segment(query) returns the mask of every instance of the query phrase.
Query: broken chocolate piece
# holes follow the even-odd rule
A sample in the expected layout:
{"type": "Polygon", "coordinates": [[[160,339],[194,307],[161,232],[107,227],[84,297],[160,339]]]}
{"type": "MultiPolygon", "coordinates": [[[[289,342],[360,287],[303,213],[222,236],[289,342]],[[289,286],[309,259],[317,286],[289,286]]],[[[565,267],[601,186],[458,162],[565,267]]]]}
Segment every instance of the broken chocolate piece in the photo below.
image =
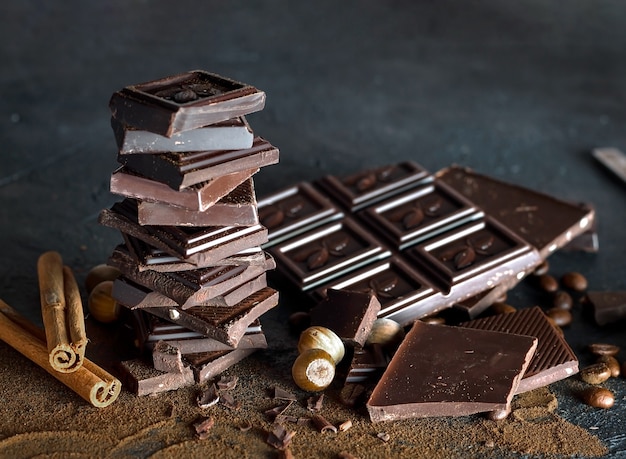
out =
{"type": "Polygon", "coordinates": [[[155,345],[152,352],[153,362],[154,368],[159,371],[181,373],[185,370],[182,360],[181,350],[164,341],[158,341],[155,345]]]}
{"type": "Polygon", "coordinates": [[[215,384],[209,384],[196,399],[198,407],[202,409],[205,409],[215,405],[219,402],[220,398],[219,392],[215,384]]]}
{"type": "Polygon", "coordinates": [[[183,355],[183,359],[189,362],[193,370],[196,382],[201,383],[210,380],[250,355],[257,350],[252,348],[244,349],[237,348],[229,351],[222,351],[187,354],[183,355]]]}
{"type": "Polygon", "coordinates": [[[206,418],[202,418],[197,421],[193,424],[198,439],[203,440],[207,439],[209,436],[209,432],[214,426],[215,422],[213,417],[206,418]]]}

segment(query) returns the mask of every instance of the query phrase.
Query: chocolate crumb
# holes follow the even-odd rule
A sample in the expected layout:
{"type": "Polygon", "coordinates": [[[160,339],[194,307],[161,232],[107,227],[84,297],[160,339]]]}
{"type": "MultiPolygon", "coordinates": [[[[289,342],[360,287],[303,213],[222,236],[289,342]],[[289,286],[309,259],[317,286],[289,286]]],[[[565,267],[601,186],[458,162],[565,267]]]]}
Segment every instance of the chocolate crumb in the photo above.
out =
{"type": "Polygon", "coordinates": [[[350,420],[346,420],[338,426],[338,430],[341,432],[345,432],[346,431],[352,427],[352,421],[350,420]]]}
{"type": "Polygon", "coordinates": [[[241,432],[245,432],[251,429],[252,428],[252,424],[249,420],[245,420],[239,425],[239,429],[241,432]]]}
{"type": "Polygon", "coordinates": [[[390,440],[390,436],[388,433],[384,432],[380,432],[375,436],[384,442],[388,442],[390,440]]]}
{"type": "Polygon", "coordinates": [[[214,426],[215,422],[213,417],[204,418],[200,419],[193,424],[196,432],[196,436],[201,440],[206,440],[209,436],[209,432],[212,428],[214,426]]]}
{"type": "Polygon", "coordinates": [[[197,398],[197,403],[199,407],[203,409],[208,408],[218,403],[220,399],[219,393],[217,388],[215,384],[210,384],[197,398]]]}
{"type": "Polygon", "coordinates": [[[227,393],[222,393],[220,396],[219,400],[221,404],[230,409],[234,410],[238,410],[240,409],[242,405],[240,401],[235,400],[235,399],[231,394],[227,393]]]}
{"type": "Polygon", "coordinates": [[[324,398],[324,394],[320,394],[319,396],[313,396],[308,398],[307,401],[307,409],[312,412],[317,412],[321,411],[323,404],[324,398]]]}
{"type": "Polygon", "coordinates": [[[221,376],[219,380],[218,380],[216,384],[218,389],[221,390],[230,390],[235,389],[236,386],[238,382],[238,376],[232,375],[230,376],[221,376]]]}

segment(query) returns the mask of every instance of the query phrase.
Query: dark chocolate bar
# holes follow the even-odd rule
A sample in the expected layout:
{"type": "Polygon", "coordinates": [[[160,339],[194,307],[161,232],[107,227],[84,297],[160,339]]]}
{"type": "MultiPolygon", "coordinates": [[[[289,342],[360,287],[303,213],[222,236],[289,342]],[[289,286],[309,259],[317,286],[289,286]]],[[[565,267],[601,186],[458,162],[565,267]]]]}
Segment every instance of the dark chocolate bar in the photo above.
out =
{"type": "Polygon", "coordinates": [[[462,323],[460,326],[475,329],[495,331],[527,336],[536,337],[538,342],[536,351],[515,393],[522,393],[539,388],[568,377],[578,372],[578,359],[563,337],[548,320],[540,307],[536,307],[521,309],[513,313],[499,314],[462,323]]]}
{"type": "Polygon", "coordinates": [[[392,358],[366,405],[372,422],[412,418],[440,416],[462,416],[476,413],[503,410],[510,410],[510,403],[537,347],[537,339],[532,337],[483,330],[427,324],[417,320],[392,358]]]}
{"type": "Polygon", "coordinates": [[[227,174],[199,184],[177,191],[162,183],[138,175],[122,167],[113,172],[110,181],[110,191],[115,194],[150,202],[161,202],[188,209],[198,211],[206,210],[228,194],[257,172],[258,168],[227,174]]]}
{"type": "Polygon", "coordinates": [[[139,225],[187,226],[199,227],[214,226],[251,226],[259,223],[256,200],[252,178],[249,178],[224,197],[204,211],[196,211],[170,205],[165,203],[142,201],[137,202],[138,221],[139,225]]]}
{"type": "Polygon", "coordinates": [[[289,238],[313,228],[340,218],[344,215],[329,199],[325,197],[311,185],[304,181],[292,187],[285,189],[266,197],[258,202],[258,211],[261,224],[267,228],[271,237],[263,247],[268,247],[289,238]]]}
{"type": "Polygon", "coordinates": [[[122,124],[170,137],[176,133],[198,128],[262,110],[265,103],[265,93],[249,85],[208,72],[196,70],[143,83],[128,86],[113,94],[108,105],[114,118],[122,124]]]}
{"type": "Polygon", "coordinates": [[[117,369],[117,373],[127,389],[139,396],[154,394],[178,389],[184,387],[193,385],[195,382],[193,370],[188,367],[181,373],[171,372],[164,372],[156,370],[153,366],[140,359],[133,359],[135,360],[124,361],[118,364],[117,369]]]}
{"type": "Polygon", "coordinates": [[[270,250],[280,264],[278,266],[304,290],[308,290],[339,276],[350,270],[360,267],[370,262],[388,257],[391,253],[376,238],[361,228],[357,222],[349,218],[345,218],[338,221],[316,229],[280,245],[274,246],[270,250]]]}
{"type": "Polygon", "coordinates": [[[256,137],[250,149],[179,153],[175,152],[145,155],[118,155],[118,161],[128,169],[145,177],[166,184],[175,190],[179,190],[217,178],[223,175],[258,168],[277,163],[279,159],[279,150],[264,139],[256,137]]]}
{"type": "Polygon", "coordinates": [[[149,154],[167,152],[181,152],[219,150],[234,150],[251,148],[253,141],[253,133],[246,119],[242,116],[199,128],[178,133],[168,137],[121,124],[115,118],[111,118],[111,123],[117,142],[120,154],[149,154]]]}

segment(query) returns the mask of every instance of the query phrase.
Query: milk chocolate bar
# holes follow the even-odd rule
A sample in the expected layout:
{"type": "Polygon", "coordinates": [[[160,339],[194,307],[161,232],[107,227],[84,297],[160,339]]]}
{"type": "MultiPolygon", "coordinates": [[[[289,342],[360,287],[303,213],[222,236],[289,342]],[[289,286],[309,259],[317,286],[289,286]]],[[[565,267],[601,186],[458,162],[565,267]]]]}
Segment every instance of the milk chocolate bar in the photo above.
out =
{"type": "Polygon", "coordinates": [[[223,175],[258,168],[277,163],[279,159],[279,150],[264,139],[256,136],[252,147],[248,149],[198,152],[174,152],[145,155],[118,155],[118,161],[128,169],[145,177],[166,184],[175,190],[179,190],[217,178],[223,175]]]}
{"type": "Polygon", "coordinates": [[[536,351],[517,388],[516,394],[525,392],[548,385],[554,382],[568,377],[578,372],[578,359],[563,337],[548,320],[540,307],[536,307],[521,309],[513,313],[499,314],[462,323],[460,326],[474,329],[487,330],[536,337],[538,341],[536,351]]]}
{"type": "Polygon", "coordinates": [[[343,217],[343,213],[327,198],[325,197],[311,185],[306,182],[302,182],[293,186],[268,196],[258,202],[259,217],[262,225],[267,228],[271,236],[264,247],[268,247],[296,235],[318,226],[343,217]]]}
{"type": "Polygon", "coordinates": [[[231,307],[197,306],[184,310],[173,308],[151,308],[150,312],[157,316],[178,324],[229,345],[233,347],[237,347],[249,324],[274,307],[278,304],[278,292],[268,287],[253,294],[238,304],[231,307]]]}
{"type": "Polygon", "coordinates": [[[119,376],[123,383],[124,387],[139,396],[154,394],[174,390],[195,384],[194,374],[192,369],[188,367],[181,373],[158,371],[151,365],[140,359],[135,359],[121,362],[117,368],[119,376]]]}
{"type": "Polygon", "coordinates": [[[437,180],[445,182],[492,217],[500,222],[537,249],[544,259],[549,255],[592,227],[595,216],[594,209],[584,204],[573,204],[530,189],[497,180],[477,173],[469,169],[453,166],[436,173],[437,180]]]}
{"type": "Polygon", "coordinates": [[[316,184],[323,189],[349,210],[353,212],[380,200],[432,179],[426,170],[414,162],[404,162],[402,163],[370,169],[341,178],[329,175],[319,180],[316,184]]]}
{"type": "Polygon", "coordinates": [[[227,174],[202,183],[197,184],[179,191],[174,190],[165,184],[143,177],[121,166],[111,175],[110,184],[110,191],[115,194],[144,201],[165,203],[195,211],[202,211],[206,210],[228,194],[257,172],[258,168],[227,174]]]}
{"type": "Polygon", "coordinates": [[[167,152],[179,152],[221,150],[233,150],[251,148],[253,141],[253,133],[245,117],[238,117],[199,128],[178,133],[168,137],[151,132],[124,125],[111,117],[111,123],[117,142],[120,154],[149,154],[167,152]]]}
{"type": "Polygon", "coordinates": [[[426,324],[420,321],[416,321],[388,365],[366,404],[371,420],[375,422],[401,419],[440,416],[462,416],[476,413],[510,409],[510,403],[537,347],[537,339],[532,337],[475,329],[426,324]]]}
{"type": "Polygon", "coordinates": [[[204,211],[196,211],[174,206],[164,203],[141,201],[137,202],[138,221],[139,225],[187,226],[199,227],[210,226],[251,226],[259,223],[253,183],[251,178],[249,178],[224,197],[204,211]]]}
{"type": "Polygon", "coordinates": [[[350,218],[345,218],[335,222],[318,228],[270,249],[271,253],[276,257],[280,268],[304,290],[308,290],[332,279],[348,271],[362,266],[370,262],[390,256],[390,251],[385,247],[373,236],[361,228],[357,222],[350,218]]]}
{"type": "Polygon", "coordinates": [[[177,133],[198,128],[262,110],[265,103],[265,93],[249,85],[205,71],[197,70],[142,83],[128,86],[112,95],[109,105],[113,118],[123,124],[169,137],[177,133]]]}
{"type": "Polygon", "coordinates": [[[258,246],[267,241],[267,230],[259,225],[247,227],[220,226],[214,227],[176,227],[139,225],[135,206],[125,200],[113,205],[111,209],[105,209],[100,213],[99,220],[100,224],[117,229],[171,255],[183,258],[189,263],[205,266],[215,264],[222,259],[236,254],[249,247],[258,246]]]}
{"type": "Polygon", "coordinates": [[[371,206],[364,210],[361,215],[384,237],[398,250],[402,250],[409,246],[433,237],[469,221],[479,219],[483,213],[463,197],[441,182],[431,182],[380,203],[371,206]]]}
{"type": "Polygon", "coordinates": [[[110,257],[108,263],[118,268],[123,276],[138,284],[160,293],[173,300],[183,309],[198,305],[202,305],[216,297],[222,295],[263,274],[266,270],[271,269],[275,266],[273,259],[269,255],[265,266],[241,266],[231,265],[203,268],[194,273],[201,278],[189,276],[190,271],[163,273],[149,270],[139,271],[135,263],[123,246],[117,246],[110,257]]]}

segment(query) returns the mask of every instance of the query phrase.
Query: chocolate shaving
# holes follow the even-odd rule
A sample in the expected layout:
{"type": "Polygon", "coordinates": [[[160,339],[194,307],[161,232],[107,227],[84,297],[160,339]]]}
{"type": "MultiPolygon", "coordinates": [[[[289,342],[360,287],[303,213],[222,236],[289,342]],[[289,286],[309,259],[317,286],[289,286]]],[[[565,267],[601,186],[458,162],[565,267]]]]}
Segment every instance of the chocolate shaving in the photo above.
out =
{"type": "Polygon", "coordinates": [[[222,404],[229,409],[238,410],[241,408],[241,402],[236,400],[235,399],[230,393],[222,393],[219,398],[220,403],[222,404]]]}
{"type": "Polygon", "coordinates": [[[203,409],[208,408],[218,403],[220,399],[219,392],[215,384],[210,384],[197,398],[197,403],[199,407],[203,409]]]}
{"type": "Polygon", "coordinates": [[[337,428],[328,421],[325,418],[318,414],[311,417],[313,423],[319,432],[323,433],[330,432],[337,433],[337,428]]]}
{"type": "Polygon", "coordinates": [[[251,429],[252,428],[252,424],[251,421],[247,420],[245,420],[239,425],[239,429],[241,432],[245,432],[251,429]]]}
{"type": "Polygon", "coordinates": [[[308,398],[307,401],[307,409],[312,412],[317,412],[321,410],[323,405],[324,398],[324,394],[320,394],[319,396],[313,396],[308,398]]]}
{"type": "Polygon", "coordinates": [[[238,377],[234,375],[230,375],[232,376],[221,376],[219,380],[217,382],[217,388],[220,390],[231,390],[235,388],[238,382],[238,377]]]}
{"type": "Polygon", "coordinates": [[[272,408],[265,411],[264,413],[268,418],[271,421],[275,421],[278,416],[288,409],[293,402],[293,401],[288,402],[290,403],[283,404],[272,408]]]}
{"type": "Polygon", "coordinates": [[[390,440],[390,436],[388,433],[384,432],[380,432],[375,436],[384,442],[388,442],[390,440]]]}
{"type": "Polygon", "coordinates": [[[341,432],[344,432],[350,429],[352,426],[353,425],[351,420],[346,420],[338,426],[338,430],[341,432]]]}
{"type": "Polygon", "coordinates": [[[277,449],[282,450],[286,449],[290,444],[292,439],[296,433],[295,431],[288,431],[283,425],[279,424],[273,424],[272,430],[270,432],[267,438],[266,442],[277,449]]]}
{"type": "Polygon", "coordinates": [[[273,398],[276,399],[290,401],[296,401],[296,396],[292,393],[285,390],[279,387],[274,387],[273,390],[273,398]]]}
{"type": "Polygon", "coordinates": [[[209,432],[213,427],[215,422],[213,417],[209,417],[207,418],[203,418],[195,422],[193,426],[195,429],[197,437],[201,440],[206,440],[209,436],[209,432]]]}

